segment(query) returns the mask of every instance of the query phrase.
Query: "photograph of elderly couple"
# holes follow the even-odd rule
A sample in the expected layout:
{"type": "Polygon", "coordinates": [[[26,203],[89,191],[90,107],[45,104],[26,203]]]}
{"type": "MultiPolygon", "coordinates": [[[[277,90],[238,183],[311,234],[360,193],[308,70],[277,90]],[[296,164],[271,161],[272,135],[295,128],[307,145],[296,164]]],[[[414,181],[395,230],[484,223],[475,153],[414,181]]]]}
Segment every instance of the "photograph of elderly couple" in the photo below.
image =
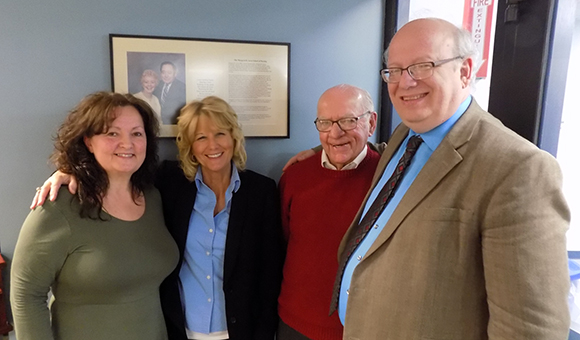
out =
{"type": "Polygon", "coordinates": [[[161,125],[175,125],[181,108],[185,105],[186,101],[185,71],[185,54],[177,53],[157,53],[127,52],[128,84],[130,93],[146,102],[150,105],[161,125]]]}

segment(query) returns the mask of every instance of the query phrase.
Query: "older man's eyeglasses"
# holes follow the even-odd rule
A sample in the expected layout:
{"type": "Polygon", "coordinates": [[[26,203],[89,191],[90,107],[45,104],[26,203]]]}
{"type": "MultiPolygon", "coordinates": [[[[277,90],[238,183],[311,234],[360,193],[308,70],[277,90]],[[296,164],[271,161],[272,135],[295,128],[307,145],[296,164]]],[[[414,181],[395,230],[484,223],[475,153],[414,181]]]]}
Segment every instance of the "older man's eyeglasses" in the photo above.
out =
{"type": "Polygon", "coordinates": [[[407,71],[411,78],[415,80],[420,80],[425,79],[433,75],[433,69],[444,64],[458,59],[462,59],[462,56],[458,56],[452,58],[444,59],[439,61],[425,62],[413,64],[405,68],[386,68],[380,71],[381,75],[383,79],[386,83],[398,83],[402,77],[403,71],[407,71]]]}
{"type": "Polygon", "coordinates": [[[371,111],[368,111],[357,117],[348,117],[342,118],[336,121],[327,119],[321,119],[317,118],[314,122],[316,127],[318,131],[323,132],[327,132],[331,130],[333,124],[335,123],[339,126],[341,130],[346,131],[352,130],[356,128],[359,119],[365,115],[371,113],[371,111]]]}

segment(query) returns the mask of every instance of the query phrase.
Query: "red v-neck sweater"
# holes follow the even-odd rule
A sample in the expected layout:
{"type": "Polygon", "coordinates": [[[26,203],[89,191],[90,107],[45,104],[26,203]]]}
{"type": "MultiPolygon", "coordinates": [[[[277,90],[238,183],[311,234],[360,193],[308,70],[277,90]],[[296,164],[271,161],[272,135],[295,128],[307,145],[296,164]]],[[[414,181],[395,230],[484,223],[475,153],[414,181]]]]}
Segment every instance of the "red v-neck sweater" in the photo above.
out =
{"type": "Polygon", "coordinates": [[[279,314],[283,322],[309,338],[315,340],[342,340],[343,327],[338,317],[338,313],[328,316],[333,286],[338,265],[337,252],[341,239],[351,223],[363,200],[370,186],[380,155],[369,149],[366,157],[356,169],[340,171],[326,169],[321,166],[321,153],[291,166],[283,175],[280,180],[282,222],[287,243],[287,252],[284,268],[284,274],[279,301],[279,314]]]}

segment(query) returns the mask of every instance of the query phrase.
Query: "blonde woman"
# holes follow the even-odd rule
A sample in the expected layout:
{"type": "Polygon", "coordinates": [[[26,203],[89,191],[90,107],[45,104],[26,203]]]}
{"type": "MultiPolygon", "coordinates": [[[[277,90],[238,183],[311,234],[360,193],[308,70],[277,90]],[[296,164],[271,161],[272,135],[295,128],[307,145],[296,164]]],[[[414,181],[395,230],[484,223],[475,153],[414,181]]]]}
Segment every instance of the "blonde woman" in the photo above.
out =
{"type": "Polygon", "coordinates": [[[140,80],[142,88],[143,89],[139,92],[133,95],[138,98],[143,100],[149,104],[153,110],[157,119],[160,124],[162,123],[161,118],[161,106],[158,98],[153,93],[159,81],[158,76],[156,72],[150,69],[146,69],[143,73],[140,80]]]}

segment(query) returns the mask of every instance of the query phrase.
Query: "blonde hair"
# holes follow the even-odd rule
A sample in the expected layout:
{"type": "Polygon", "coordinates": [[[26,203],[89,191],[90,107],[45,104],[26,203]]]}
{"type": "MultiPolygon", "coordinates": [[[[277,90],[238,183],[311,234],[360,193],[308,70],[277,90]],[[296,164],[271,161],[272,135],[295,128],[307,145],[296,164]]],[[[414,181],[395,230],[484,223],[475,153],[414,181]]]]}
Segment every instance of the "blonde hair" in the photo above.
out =
{"type": "Polygon", "coordinates": [[[156,85],[158,82],[158,76],[156,72],[150,69],[147,69],[143,71],[140,81],[143,82],[144,78],[147,77],[152,77],[155,81],[156,85]]]}
{"type": "Polygon", "coordinates": [[[179,152],[179,157],[180,165],[187,179],[190,181],[194,180],[200,164],[193,154],[192,147],[194,140],[194,135],[199,117],[203,115],[209,118],[218,127],[229,131],[234,141],[234,147],[232,160],[238,170],[244,170],[246,164],[247,156],[244,145],[245,143],[243,133],[237,119],[237,115],[233,109],[227,102],[220,98],[215,96],[209,96],[199,101],[192,101],[181,109],[177,124],[178,129],[177,140],[177,145],[179,152]]]}

